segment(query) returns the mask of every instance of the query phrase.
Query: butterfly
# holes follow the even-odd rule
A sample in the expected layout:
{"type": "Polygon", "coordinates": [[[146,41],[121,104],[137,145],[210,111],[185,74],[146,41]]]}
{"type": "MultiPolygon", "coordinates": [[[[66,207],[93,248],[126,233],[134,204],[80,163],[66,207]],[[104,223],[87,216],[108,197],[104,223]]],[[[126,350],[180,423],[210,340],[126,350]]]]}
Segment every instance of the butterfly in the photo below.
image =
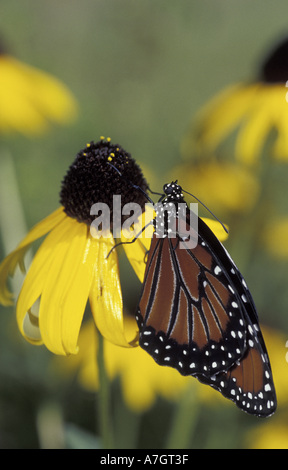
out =
{"type": "MultiPolygon", "coordinates": [[[[261,417],[267,417],[274,413],[277,405],[276,396],[268,354],[260,328],[255,305],[250,292],[244,279],[225,248],[202,219],[197,217],[198,225],[198,240],[193,248],[188,242],[187,235],[193,215],[185,201],[181,187],[176,181],[164,185],[164,193],[159,200],[156,216],[153,221],[154,231],[148,256],[142,290],[136,314],[136,319],[139,329],[139,344],[159,365],[173,367],[183,375],[196,377],[200,382],[211,386],[246,412],[261,417]],[[177,230],[169,229],[169,221],[174,213],[177,230]],[[158,216],[161,216],[162,231],[159,235],[158,216]],[[179,212],[180,203],[185,205],[186,210],[179,212]]],[[[197,236],[197,231],[190,230],[192,238],[197,236]]]]}

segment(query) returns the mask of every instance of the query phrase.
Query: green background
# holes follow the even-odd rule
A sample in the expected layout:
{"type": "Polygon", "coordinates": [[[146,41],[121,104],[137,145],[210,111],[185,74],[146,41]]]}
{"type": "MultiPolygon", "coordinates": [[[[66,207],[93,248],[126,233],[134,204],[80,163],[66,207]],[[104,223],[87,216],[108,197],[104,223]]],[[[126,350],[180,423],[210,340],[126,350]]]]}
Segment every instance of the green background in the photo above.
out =
{"type": "Polygon", "coordinates": [[[58,203],[57,191],[63,175],[77,152],[90,140],[98,140],[100,135],[110,136],[114,142],[118,142],[138,160],[151,166],[162,185],[163,175],[178,159],[180,141],[194,113],[217,92],[229,84],[254,77],[260,57],[286,32],[288,7],[285,2],[264,0],[196,1],[128,1],[124,0],[88,1],[67,0],[31,1],[1,0],[0,31],[7,49],[18,58],[60,78],[70,87],[80,104],[80,116],[75,125],[68,128],[55,128],[54,132],[37,141],[16,140],[8,143],[15,146],[15,160],[22,177],[20,182],[29,223],[36,221],[58,203]],[[41,179],[44,173],[45,192],[41,179]]]}

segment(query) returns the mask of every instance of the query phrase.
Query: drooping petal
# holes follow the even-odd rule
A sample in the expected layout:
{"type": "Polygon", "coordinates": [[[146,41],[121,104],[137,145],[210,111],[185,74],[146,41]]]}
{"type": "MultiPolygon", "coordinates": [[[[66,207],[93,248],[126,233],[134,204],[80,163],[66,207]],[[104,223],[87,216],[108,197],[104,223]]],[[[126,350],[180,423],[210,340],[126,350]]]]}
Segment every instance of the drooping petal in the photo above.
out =
{"type": "Polygon", "coordinates": [[[26,252],[34,241],[41,237],[53,229],[58,224],[67,217],[63,210],[62,206],[55,211],[31,229],[15,250],[10,253],[3,261],[0,266],[0,302],[4,305],[13,305],[13,296],[7,287],[7,279],[9,275],[13,276],[15,270],[18,264],[19,264],[22,271],[25,271],[23,259],[26,252]]]}
{"type": "Polygon", "coordinates": [[[108,340],[115,344],[125,347],[129,347],[134,346],[136,339],[136,334],[131,340],[126,338],[123,321],[123,308],[122,295],[119,276],[118,258],[116,249],[110,250],[116,245],[111,234],[109,238],[93,239],[92,243],[98,248],[98,253],[94,265],[94,275],[89,297],[91,308],[96,325],[101,334],[108,340]]]}
{"type": "MultiPolygon", "coordinates": [[[[147,250],[141,240],[136,240],[134,244],[133,245],[129,244],[124,245],[124,249],[131,265],[134,270],[141,283],[144,279],[144,275],[146,266],[144,262],[145,258],[146,258],[147,250]]],[[[124,240],[124,236],[120,238],[124,240]]]]}
{"type": "Polygon", "coordinates": [[[154,230],[152,223],[152,221],[155,216],[154,208],[147,204],[146,203],[145,211],[140,218],[138,222],[134,227],[134,235],[131,239],[131,234],[128,233],[127,230],[122,230],[121,235],[121,241],[127,257],[135,272],[141,282],[143,282],[145,270],[146,266],[145,261],[146,254],[149,249],[151,244],[151,240],[154,230]]]}
{"type": "Polygon", "coordinates": [[[35,336],[35,319],[31,312],[32,307],[42,294],[46,279],[48,273],[53,259],[54,248],[67,236],[70,230],[70,224],[64,219],[48,234],[43,242],[38,249],[24,280],[17,302],[17,319],[19,330],[26,339],[34,344],[42,344],[41,334],[35,336]],[[31,331],[33,331],[33,335],[31,337],[31,331]],[[33,324],[33,328],[31,328],[31,323],[33,324]]]}
{"type": "Polygon", "coordinates": [[[39,322],[40,329],[43,341],[47,348],[56,354],[74,354],[78,352],[77,341],[82,320],[92,280],[93,262],[89,256],[90,248],[90,238],[88,235],[88,228],[85,224],[79,223],[75,219],[68,218],[66,223],[71,228],[58,244],[54,247],[53,256],[45,281],[40,303],[39,322]]]}
{"type": "Polygon", "coordinates": [[[57,79],[50,75],[31,66],[29,66],[6,54],[0,55],[0,100],[1,104],[0,113],[0,128],[2,132],[10,132],[17,131],[28,135],[41,133],[46,130],[50,121],[55,121],[61,123],[69,122],[76,117],[77,107],[75,99],[65,85],[57,79]]]}
{"type": "MultiPolygon", "coordinates": [[[[64,348],[67,354],[75,354],[78,350],[78,338],[83,316],[88,299],[93,277],[96,249],[91,237],[87,236],[86,241],[82,240],[82,245],[76,246],[75,244],[75,251],[79,250],[80,252],[79,261],[74,251],[75,272],[71,280],[67,286],[66,292],[63,296],[63,301],[61,313],[62,317],[62,340],[64,348]],[[78,267],[76,265],[77,261],[78,267]]],[[[71,260],[73,262],[73,256],[71,260]]]]}
{"type": "Polygon", "coordinates": [[[38,311],[36,315],[30,309],[25,316],[23,322],[23,330],[25,333],[25,339],[31,343],[35,345],[39,345],[43,344],[40,330],[39,326],[38,311]]]}

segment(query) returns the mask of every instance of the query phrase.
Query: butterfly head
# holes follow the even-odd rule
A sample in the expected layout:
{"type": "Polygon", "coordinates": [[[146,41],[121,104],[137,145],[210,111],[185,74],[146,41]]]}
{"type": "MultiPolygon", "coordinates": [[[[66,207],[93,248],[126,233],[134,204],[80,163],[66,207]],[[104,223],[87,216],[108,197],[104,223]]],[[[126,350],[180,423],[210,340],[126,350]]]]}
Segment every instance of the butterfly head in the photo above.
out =
{"type": "Polygon", "coordinates": [[[177,180],[174,182],[168,183],[163,186],[163,190],[165,195],[164,199],[162,201],[165,205],[165,203],[174,202],[183,202],[183,197],[182,188],[181,186],[177,184],[177,180]]]}

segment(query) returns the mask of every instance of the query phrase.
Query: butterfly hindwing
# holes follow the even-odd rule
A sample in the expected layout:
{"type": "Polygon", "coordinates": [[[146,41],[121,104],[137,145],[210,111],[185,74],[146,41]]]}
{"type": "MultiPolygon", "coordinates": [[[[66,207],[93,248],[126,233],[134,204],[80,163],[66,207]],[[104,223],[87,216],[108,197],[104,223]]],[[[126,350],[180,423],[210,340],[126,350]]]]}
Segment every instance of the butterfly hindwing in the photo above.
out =
{"type": "Polygon", "coordinates": [[[260,417],[266,417],[271,415],[275,412],[277,404],[276,396],[270,363],[262,335],[257,324],[248,326],[248,347],[246,352],[242,358],[238,361],[226,372],[220,373],[210,377],[201,376],[197,376],[199,381],[208,385],[221,392],[223,396],[231,400],[241,409],[247,412],[260,417]]]}

